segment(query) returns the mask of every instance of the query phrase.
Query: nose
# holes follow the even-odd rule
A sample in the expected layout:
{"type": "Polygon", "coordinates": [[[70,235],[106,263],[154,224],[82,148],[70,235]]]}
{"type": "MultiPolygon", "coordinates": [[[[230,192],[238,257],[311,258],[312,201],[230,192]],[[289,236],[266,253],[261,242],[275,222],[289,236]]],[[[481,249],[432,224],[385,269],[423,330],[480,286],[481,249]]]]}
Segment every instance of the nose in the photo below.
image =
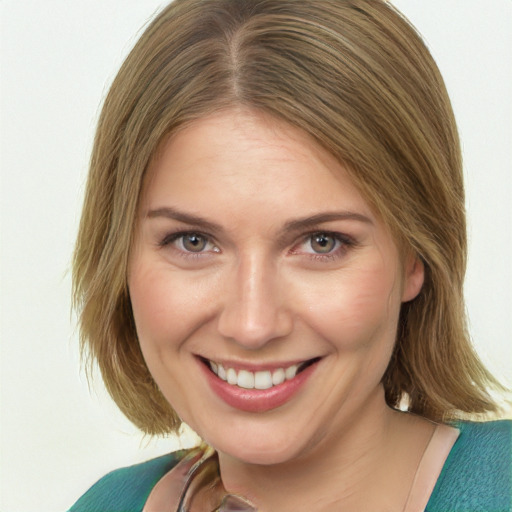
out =
{"type": "Polygon", "coordinates": [[[284,298],[286,294],[277,269],[269,263],[264,261],[263,257],[254,256],[240,261],[236,270],[230,277],[228,285],[222,291],[225,295],[222,302],[223,307],[218,320],[218,330],[221,335],[232,340],[247,349],[254,350],[261,348],[270,341],[286,336],[292,331],[293,323],[291,311],[287,308],[284,298]]]}

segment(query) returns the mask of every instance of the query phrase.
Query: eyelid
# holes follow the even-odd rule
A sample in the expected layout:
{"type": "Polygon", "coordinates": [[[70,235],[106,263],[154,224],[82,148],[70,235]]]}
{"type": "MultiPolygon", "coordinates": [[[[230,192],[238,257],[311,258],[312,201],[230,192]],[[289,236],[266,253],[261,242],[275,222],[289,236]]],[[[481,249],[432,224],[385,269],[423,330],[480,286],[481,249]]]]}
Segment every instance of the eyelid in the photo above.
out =
{"type": "Polygon", "coordinates": [[[316,235],[324,235],[329,236],[343,243],[348,244],[355,244],[354,238],[344,233],[336,231],[324,230],[320,229],[316,229],[301,235],[298,242],[304,242],[308,240],[312,237],[316,235]]]}
{"type": "MultiPolygon", "coordinates": [[[[174,232],[167,233],[158,243],[159,247],[166,247],[171,245],[178,240],[183,237],[189,235],[196,235],[202,237],[206,239],[207,243],[212,245],[218,249],[217,245],[214,238],[210,235],[199,230],[189,229],[181,229],[174,232]]],[[[206,254],[210,252],[220,252],[220,250],[216,251],[207,250],[195,252],[184,249],[179,248],[175,246],[174,247],[177,251],[184,255],[191,256],[197,256],[206,254]]]]}
{"type": "Polygon", "coordinates": [[[331,260],[342,256],[345,251],[352,247],[357,245],[356,239],[346,234],[334,231],[324,230],[320,230],[316,229],[304,234],[300,238],[292,247],[291,254],[299,255],[304,254],[316,260],[331,260]],[[312,251],[301,251],[297,249],[304,244],[310,242],[314,235],[325,235],[334,238],[339,244],[335,249],[327,253],[320,253],[312,251]]]}

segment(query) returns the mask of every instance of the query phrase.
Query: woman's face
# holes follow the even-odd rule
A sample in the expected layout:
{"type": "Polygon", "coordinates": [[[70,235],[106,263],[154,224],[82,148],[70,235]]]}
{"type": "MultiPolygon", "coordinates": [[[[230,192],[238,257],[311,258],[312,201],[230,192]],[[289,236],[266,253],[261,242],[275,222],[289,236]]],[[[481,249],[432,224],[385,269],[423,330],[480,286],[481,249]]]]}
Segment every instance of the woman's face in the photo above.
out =
{"type": "Polygon", "coordinates": [[[170,138],[149,170],[142,197],[135,242],[129,267],[129,288],[139,340],[147,365],[160,389],[181,418],[217,450],[248,462],[268,464],[292,460],[340,434],[348,423],[384,401],[380,382],[394,346],[400,304],[415,297],[422,285],[422,268],[412,260],[402,264],[391,235],[353,186],[342,165],[299,130],[257,113],[233,110],[197,121],[170,138]]]}

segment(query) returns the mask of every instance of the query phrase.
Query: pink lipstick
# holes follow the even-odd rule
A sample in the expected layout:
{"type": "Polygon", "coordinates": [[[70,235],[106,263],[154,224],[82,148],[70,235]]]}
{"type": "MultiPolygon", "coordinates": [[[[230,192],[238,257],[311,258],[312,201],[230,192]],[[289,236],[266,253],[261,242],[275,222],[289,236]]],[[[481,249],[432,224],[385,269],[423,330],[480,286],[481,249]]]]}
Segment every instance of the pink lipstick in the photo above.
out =
{"type": "Polygon", "coordinates": [[[315,370],[320,358],[311,359],[300,364],[295,364],[282,368],[276,368],[272,370],[265,370],[259,366],[258,371],[251,371],[247,369],[241,369],[237,371],[230,367],[226,369],[223,365],[200,358],[202,369],[212,390],[225,402],[232,407],[247,412],[266,412],[285,404],[295,396],[315,370]]]}

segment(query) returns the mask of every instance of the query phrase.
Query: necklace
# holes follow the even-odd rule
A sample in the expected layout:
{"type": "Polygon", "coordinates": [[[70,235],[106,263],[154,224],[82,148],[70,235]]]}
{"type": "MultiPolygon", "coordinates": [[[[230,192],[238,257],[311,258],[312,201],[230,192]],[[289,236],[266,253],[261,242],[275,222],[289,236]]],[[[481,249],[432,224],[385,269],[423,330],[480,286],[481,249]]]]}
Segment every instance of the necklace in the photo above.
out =
{"type": "Polygon", "coordinates": [[[218,503],[211,512],[257,512],[257,509],[247,500],[240,496],[232,494],[226,492],[222,484],[219,471],[218,458],[217,453],[209,446],[199,448],[202,452],[197,460],[192,464],[188,471],[187,478],[177,507],[176,512],[190,512],[193,500],[198,495],[201,490],[205,489],[215,496],[214,498],[218,503]]]}

